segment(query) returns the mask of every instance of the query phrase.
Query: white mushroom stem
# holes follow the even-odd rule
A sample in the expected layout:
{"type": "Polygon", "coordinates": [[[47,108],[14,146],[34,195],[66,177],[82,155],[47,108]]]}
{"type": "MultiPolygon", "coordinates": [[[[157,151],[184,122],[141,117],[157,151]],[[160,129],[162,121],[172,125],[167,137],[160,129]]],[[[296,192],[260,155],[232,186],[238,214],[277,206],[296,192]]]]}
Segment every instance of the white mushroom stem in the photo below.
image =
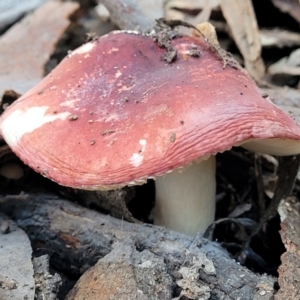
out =
{"type": "Polygon", "coordinates": [[[215,211],[215,195],[216,191],[215,174],[215,156],[211,156],[209,159],[194,164],[179,171],[175,171],[164,176],[156,178],[156,201],[154,211],[154,223],[167,228],[190,235],[203,234],[209,225],[214,221],[215,211]]]}

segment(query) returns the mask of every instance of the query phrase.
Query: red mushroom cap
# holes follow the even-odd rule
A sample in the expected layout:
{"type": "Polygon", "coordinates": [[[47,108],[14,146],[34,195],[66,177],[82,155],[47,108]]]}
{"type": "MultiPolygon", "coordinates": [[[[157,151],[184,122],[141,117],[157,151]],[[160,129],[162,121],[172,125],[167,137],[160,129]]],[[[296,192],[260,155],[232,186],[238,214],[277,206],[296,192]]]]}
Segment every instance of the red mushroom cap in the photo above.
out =
{"type": "Polygon", "coordinates": [[[300,130],[294,120],[261,96],[261,92],[241,67],[227,65],[223,70],[222,62],[205,41],[196,37],[185,36],[172,40],[172,45],[177,51],[177,58],[173,63],[167,63],[161,59],[167,50],[159,47],[152,37],[131,32],[113,32],[97,40],[83,45],[63,60],[45,79],[10,106],[2,116],[0,127],[1,133],[14,152],[27,164],[45,176],[63,185],[87,189],[110,189],[130,184],[143,183],[147,178],[156,176],[225,150],[253,139],[270,139],[275,138],[295,140],[290,154],[300,151],[300,130]],[[189,55],[196,49],[200,51],[200,57],[189,55]]]}

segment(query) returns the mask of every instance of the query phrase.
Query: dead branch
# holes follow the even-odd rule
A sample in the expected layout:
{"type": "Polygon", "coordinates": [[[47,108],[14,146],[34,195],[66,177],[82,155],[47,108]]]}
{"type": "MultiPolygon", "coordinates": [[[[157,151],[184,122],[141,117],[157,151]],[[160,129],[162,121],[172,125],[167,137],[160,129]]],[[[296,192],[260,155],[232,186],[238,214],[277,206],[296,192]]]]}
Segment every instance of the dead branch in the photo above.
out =
{"type": "MultiPolygon", "coordinates": [[[[43,247],[50,256],[52,264],[57,268],[67,270],[73,274],[80,275],[85,271],[103,258],[117,249],[125,249],[131,249],[133,257],[137,252],[142,253],[150,252],[152,256],[162,260],[168,276],[172,279],[173,284],[167,286],[171,289],[180,286],[179,282],[182,277],[180,271],[182,267],[192,268],[195,264],[195,260],[203,260],[198,266],[196,281],[208,288],[210,297],[214,296],[219,299],[271,299],[274,293],[273,286],[275,279],[271,277],[257,275],[236,263],[220,245],[209,241],[199,236],[195,238],[191,237],[148,224],[142,225],[133,224],[83,208],[65,200],[59,199],[54,196],[45,195],[25,196],[8,196],[0,199],[0,210],[13,218],[20,227],[26,231],[31,240],[34,247],[43,247]],[[131,247],[127,246],[130,240],[131,247]]],[[[149,299],[161,299],[153,294],[149,299]]],[[[170,290],[170,295],[174,294],[170,290]]]]}

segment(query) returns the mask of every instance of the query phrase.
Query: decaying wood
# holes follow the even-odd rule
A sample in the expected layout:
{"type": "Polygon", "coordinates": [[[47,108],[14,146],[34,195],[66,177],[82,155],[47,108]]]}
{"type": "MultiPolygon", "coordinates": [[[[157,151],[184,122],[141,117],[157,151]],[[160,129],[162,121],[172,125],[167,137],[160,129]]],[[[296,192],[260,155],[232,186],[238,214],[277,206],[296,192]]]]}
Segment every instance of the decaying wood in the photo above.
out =
{"type": "Polygon", "coordinates": [[[144,250],[140,251],[136,249],[136,245],[132,239],[127,239],[115,245],[112,251],[103,258],[99,260],[97,264],[86,272],[82,276],[68,295],[66,300],[74,300],[79,299],[92,300],[103,299],[134,300],[166,299],[171,299],[173,288],[172,289],[173,281],[171,276],[168,272],[167,266],[162,257],[160,257],[148,250],[144,250]]]}
{"type": "Polygon", "coordinates": [[[278,210],[281,220],[281,232],[280,230],[281,237],[287,251],[281,256],[282,264],[278,270],[279,274],[279,278],[278,280],[280,287],[278,294],[275,296],[275,300],[279,300],[283,299],[288,300],[300,299],[300,280],[299,282],[300,274],[300,217],[299,219],[300,211],[300,203],[293,197],[289,197],[283,200],[282,200],[278,210]]]}
{"type": "Polygon", "coordinates": [[[44,76],[45,65],[54,51],[55,46],[62,35],[70,24],[69,18],[79,7],[78,3],[72,2],[49,1],[40,7],[33,13],[27,16],[17,23],[1,36],[0,41],[1,52],[0,61],[0,98],[7,91],[12,90],[17,93],[22,94],[38,83],[44,76]]]}
{"type": "MultiPolygon", "coordinates": [[[[140,223],[140,221],[133,217],[127,206],[127,204],[135,197],[136,191],[134,187],[123,187],[125,188],[115,190],[103,191],[91,191],[76,189],[68,189],[68,194],[72,197],[78,202],[85,207],[90,207],[97,208],[103,212],[109,212],[111,216],[121,219],[124,219],[130,222],[136,223],[140,223]]],[[[0,175],[1,173],[1,167],[0,169],[0,175]]]]}
{"type": "MultiPolygon", "coordinates": [[[[217,243],[211,242],[198,236],[193,238],[155,226],[133,224],[83,208],[67,201],[50,196],[43,195],[29,196],[24,195],[15,197],[5,197],[0,200],[0,210],[11,216],[21,228],[25,229],[33,244],[44,248],[49,254],[54,267],[61,270],[66,269],[72,274],[80,275],[95,264],[98,260],[102,270],[109,266],[112,262],[116,261],[114,272],[118,277],[117,267],[122,265],[125,270],[134,274],[135,288],[132,293],[137,293],[137,289],[143,292],[148,298],[110,298],[116,299],[176,299],[182,291],[189,296],[191,287],[186,284],[189,274],[197,274],[193,284],[203,292],[201,287],[205,287],[204,291],[213,299],[271,299],[275,293],[273,289],[275,278],[257,275],[236,263],[217,243]],[[162,298],[158,295],[161,279],[169,284],[162,284],[165,295],[171,295],[166,298],[162,298]],[[147,275],[153,281],[149,287],[149,281],[137,280],[147,275]],[[150,277],[149,268],[153,273],[150,277]],[[192,269],[197,265],[197,271],[192,269]],[[155,261],[159,267],[157,270],[155,261]],[[160,270],[164,270],[160,276],[160,270]]],[[[197,297],[191,299],[207,299],[197,297]]],[[[123,280],[121,276],[118,280],[123,280]]]]}
{"type": "Polygon", "coordinates": [[[37,257],[33,258],[34,273],[36,292],[34,300],[56,300],[58,291],[61,285],[62,281],[61,277],[56,273],[52,275],[49,270],[49,255],[44,255],[37,257]]]}

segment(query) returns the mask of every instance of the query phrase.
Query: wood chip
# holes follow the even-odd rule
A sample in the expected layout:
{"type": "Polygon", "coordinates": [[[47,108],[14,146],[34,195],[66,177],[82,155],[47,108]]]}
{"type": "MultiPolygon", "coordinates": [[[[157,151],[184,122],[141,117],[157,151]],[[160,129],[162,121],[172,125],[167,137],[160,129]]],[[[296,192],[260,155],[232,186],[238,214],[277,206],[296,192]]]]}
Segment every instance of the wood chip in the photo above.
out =
{"type": "Polygon", "coordinates": [[[20,94],[24,93],[38,83],[44,77],[44,67],[54,50],[56,44],[71,22],[67,19],[78,9],[78,4],[73,2],[66,2],[52,1],[46,3],[33,13],[27,16],[5,33],[0,39],[1,56],[0,57],[0,98],[8,90],[12,90],[20,94]]]}

